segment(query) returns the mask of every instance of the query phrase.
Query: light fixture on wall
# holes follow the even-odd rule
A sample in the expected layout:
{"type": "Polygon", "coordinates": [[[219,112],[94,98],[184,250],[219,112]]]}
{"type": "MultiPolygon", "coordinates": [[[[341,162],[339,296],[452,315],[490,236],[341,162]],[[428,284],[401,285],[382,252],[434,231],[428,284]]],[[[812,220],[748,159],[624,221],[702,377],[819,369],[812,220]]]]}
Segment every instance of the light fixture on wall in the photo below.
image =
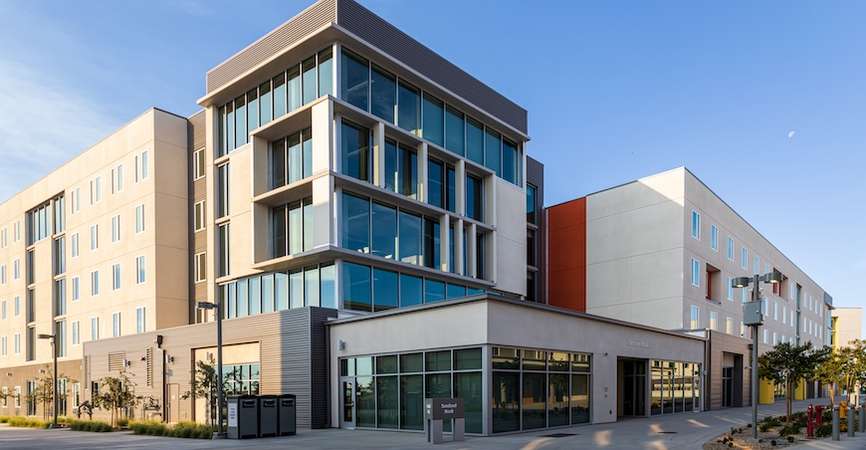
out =
{"type": "Polygon", "coordinates": [[[345,351],[346,349],[346,342],[342,340],[339,340],[338,345],[339,350],[341,351],[345,351]]]}

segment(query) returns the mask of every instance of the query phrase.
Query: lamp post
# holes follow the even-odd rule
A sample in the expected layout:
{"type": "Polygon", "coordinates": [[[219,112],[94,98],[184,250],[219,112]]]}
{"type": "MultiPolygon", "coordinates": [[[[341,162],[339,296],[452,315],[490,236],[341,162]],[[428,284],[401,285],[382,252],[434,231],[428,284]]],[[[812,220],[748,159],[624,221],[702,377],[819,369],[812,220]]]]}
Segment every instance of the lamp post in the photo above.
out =
{"type": "Polygon", "coordinates": [[[39,334],[36,336],[40,339],[50,339],[52,347],[53,359],[53,417],[52,428],[58,428],[58,399],[59,395],[58,388],[58,355],[55,335],[49,334],[39,334]]]}
{"type": "Polygon", "coordinates": [[[762,275],[756,274],[751,277],[737,277],[732,280],[732,288],[745,288],[752,284],[751,301],[743,305],[743,323],[752,327],[752,350],[751,385],[752,419],[752,437],[757,440],[758,434],[757,426],[758,418],[758,347],[760,326],[763,322],[763,314],[760,292],[760,282],[775,284],[780,283],[782,278],[781,273],[774,269],[773,271],[762,275]]]}
{"type": "Polygon", "coordinates": [[[217,302],[210,302],[198,301],[196,308],[204,310],[213,310],[216,317],[217,339],[217,414],[218,419],[217,434],[220,438],[224,435],[223,430],[223,399],[224,395],[223,388],[222,342],[222,312],[221,303],[217,302]]]}

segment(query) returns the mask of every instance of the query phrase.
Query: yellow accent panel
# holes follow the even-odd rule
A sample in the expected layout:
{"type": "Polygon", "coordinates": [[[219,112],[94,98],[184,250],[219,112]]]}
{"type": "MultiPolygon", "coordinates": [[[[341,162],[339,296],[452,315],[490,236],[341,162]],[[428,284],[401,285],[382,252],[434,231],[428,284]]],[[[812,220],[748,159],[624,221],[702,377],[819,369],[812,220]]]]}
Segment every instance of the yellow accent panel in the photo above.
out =
{"type": "Polygon", "coordinates": [[[794,400],[805,400],[806,396],[806,385],[803,381],[799,381],[795,387],[794,394],[794,400]]]}
{"type": "Polygon", "coordinates": [[[774,389],[774,385],[772,381],[761,378],[759,384],[759,404],[773,404],[775,401],[774,389]]]}

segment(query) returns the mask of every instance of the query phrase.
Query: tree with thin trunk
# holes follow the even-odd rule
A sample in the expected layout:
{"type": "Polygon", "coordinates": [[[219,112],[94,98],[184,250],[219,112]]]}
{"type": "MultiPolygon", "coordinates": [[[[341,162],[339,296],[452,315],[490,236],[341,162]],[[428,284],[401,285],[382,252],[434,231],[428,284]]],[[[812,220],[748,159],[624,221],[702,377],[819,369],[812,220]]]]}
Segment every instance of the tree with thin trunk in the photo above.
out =
{"type": "Polygon", "coordinates": [[[110,422],[112,427],[117,427],[117,421],[122,411],[133,407],[137,404],[138,400],[134,394],[134,384],[125,373],[120,373],[118,377],[103,377],[98,382],[98,392],[92,396],[92,402],[95,407],[106,410],[110,412],[110,422]]]}
{"type": "Polygon", "coordinates": [[[810,342],[802,345],[796,345],[789,343],[778,344],[772,349],[759,357],[759,376],[775,383],[785,385],[786,391],[786,422],[789,422],[792,412],[792,404],[795,385],[799,382],[815,378],[816,369],[827,359],[830,350],[827,346],[816,350],[810,342]]]}

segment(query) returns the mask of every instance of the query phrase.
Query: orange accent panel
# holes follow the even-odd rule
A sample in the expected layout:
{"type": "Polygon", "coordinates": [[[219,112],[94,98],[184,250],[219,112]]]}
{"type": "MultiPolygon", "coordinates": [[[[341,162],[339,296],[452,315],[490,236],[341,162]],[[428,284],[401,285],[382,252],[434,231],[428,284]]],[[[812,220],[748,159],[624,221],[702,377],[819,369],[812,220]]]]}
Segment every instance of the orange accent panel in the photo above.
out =
{"type": "Polygon", "coordinates": [[[586,207],[587,197],[582,197],[547,209],[548,245],[548,301],[549,305],[575,310],[581,312],[586,312],[586,248],[587,230],[586,207]]]}

